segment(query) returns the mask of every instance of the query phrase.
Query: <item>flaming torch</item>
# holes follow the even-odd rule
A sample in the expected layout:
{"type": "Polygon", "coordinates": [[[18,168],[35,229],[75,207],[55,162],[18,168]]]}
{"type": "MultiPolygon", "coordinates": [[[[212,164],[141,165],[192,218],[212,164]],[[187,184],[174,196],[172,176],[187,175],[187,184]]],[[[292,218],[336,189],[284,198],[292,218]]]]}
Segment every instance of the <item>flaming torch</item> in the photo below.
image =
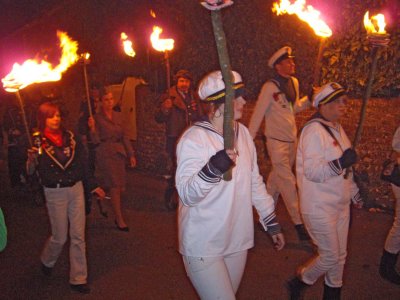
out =
{"type": "Polygon", "coordinates": [[[133,58],[136,54],[133,48],[133,44],[132,41],[129,40],[127,35],[123,32],[122,32],[120,36],[120,38],[122,42],[125,54],[133,58]]]}
{"type": "Polygon", "coordinates": [[[27,59],[22,65],[15,63],[12,68],[11,72],[2,79],[3,86],[6,91],[15,93],[20,105],[24,125],[29,143],[32,147],[32,142],[26,118],[23,101],[19,91],[24,88],[35,83],[60,81],[63,73],[73,64],[78,60],[77,50],[78,46],[77,42],[70,39],[66,33],[57,30],[57,35],[60,41],[60,46],[62,53],[59,64],[54,69],[50,62],[43,60],[39,61],[36,59],[27,59]]]}
{"type": "Polygon", "coordinates": [[[368,10],[364,16],[364,25],[366,29],[367,33],[367,40],[371,47],[372,51],[371,53],[372,59],[371,67],[369,71],[368,80],[365,92],[363,96],[362,109],[361,107],[360,118],[355,136],[353,143],[353,148],[355,148],[359,141],[361,136],[362,128],[364,122],[367,102],[371,95],[371,91],[377,64],[378,55],[378,51],[380,48],[387,47],[390,41],[390,35],[386,33],[385,28],[386,24],[384,15],[380,14],[373,16],[369,19],[369,14],[368,10]]]}
{"type": "Polygon", "coordinates": [[[307,23],[314,31],[317,36],[320,37],[320,41],[318,53],[316,62],[313,74],[313,86],[318,86],[320,81],[320,69],[321,65],[322,55],[324,51],[326,39],[332,35],[332,32],[328,25],[320,18],[320,11],[315,9],[310,5],[306,5],[306,0],[298,0],[293,3],[288,0],[280,0],[279,4],[275,2],[273,5],[272,11],[279,15],[287,14],[292,15],[294,14],[298,16],[298,18],[307,23]]]}
{"type": "Polygon", "coordinates": [[[168,51],[171,51],[174,47],[174,40],[172,39],[160,39],[160,34],[162,33],[163,29],[157,26],[153,26],[153,31],[150,37],[151,42],[153,47],[156,51],[163,52],[164,52],[164,56],[166,65],[166,70],[167,88],[169,91],[170,85],[170,69],[169,56],[168,51]]]}

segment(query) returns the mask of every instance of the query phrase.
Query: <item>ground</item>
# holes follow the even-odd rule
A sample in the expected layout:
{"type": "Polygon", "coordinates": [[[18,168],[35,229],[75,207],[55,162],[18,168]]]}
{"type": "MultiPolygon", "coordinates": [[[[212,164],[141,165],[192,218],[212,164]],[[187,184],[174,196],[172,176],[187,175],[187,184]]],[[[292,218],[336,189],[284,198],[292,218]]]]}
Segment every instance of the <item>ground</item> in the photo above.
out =
{"type": "MultiPolygon", "coordinates": [[[[49,232],[49,225],[45,207],[39,206],[29,197],[24,198],[12,192],[8,186],[5,172],[0,172],[1,186],[0,204],[5,214],[9,237],[7,247],[0,255],[0,299],[104,299],[198,299],[185,273],[182,261],[177,249],[176,213],[165,210],[162,197],[166,183],[164,179],[154,177],[135,171],[129,171],[127,188],[123,198],[124,213],[131,231],[128,233],[117,231],[114,224],[110,207],[104,205],[108,213],[108,219],[101,216],[97,202],[93,204],[91,213],[87,218],[87,249],[89,269],[89,282],[93,291],[88,295],[80,295],[71,292],[68,285],[68,245],[63,251],[51,278],[46,278],[40,273],[39,264],[40,251],[49,232]]],[[[381,279],[378,274],[378,265],[386,234],[391,225],[393,216],[382,213],[372,213],[365,210],[355,210],[353,216],[349,239],[349,253],[346,266],[342,299],[400,299],[400,288],[381,279]]],[[[283,227],[287,243],[285,249],[279,252],[274,251],[269,237],[263,233],[255,220],[255,246],[249,253],[248,260],[243,279],[237,294],[237,299],[289,299],[283,284],[295,272],[295,268],[312,256],[313,250],[311,245],[299,242],[281,200],[278,206],[278,216],[283,227]]],[[[323,282],[321,278],[316,284],[307,291],[306,299],[322,299],[323,282]]]]}

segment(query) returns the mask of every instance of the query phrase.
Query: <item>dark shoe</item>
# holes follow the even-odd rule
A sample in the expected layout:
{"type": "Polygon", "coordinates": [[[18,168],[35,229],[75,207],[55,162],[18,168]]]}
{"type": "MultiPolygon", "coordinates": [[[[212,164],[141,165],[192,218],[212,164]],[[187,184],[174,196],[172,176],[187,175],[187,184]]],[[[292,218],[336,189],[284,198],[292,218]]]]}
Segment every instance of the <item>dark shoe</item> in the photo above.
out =
{"type": "Polygon", "coordinates": [[[304,291],[309,285],[300,280],[297,276],[286,282],[286,287],[289,292],[289,299],[292,300],[298,300],[303,299],[304,293],[304,291]]]}
{"type": "Polygon", "coordinates": [[[325,284],[324,285],[323,300],[340,300],[341,298],[341,287],[334,288],[329,286],[325,284]]]}
{"type": "Polygon", "coordinates": [[[45,266],[42,262],[41,264],[41,271],[44,276],[50,277],[52,273],[53,268],[45,266]]]}
{"type": "Polygon", "coordinates": [[[115,223],[116,227],[119,231],[128,232],[129,232],[129,228],[128,226],[122,227],[119,226],[116,220],[115,223]]]}
{"type": "Polygon", "coordinates": [[[84,294],[89,294],[90,292],[90,288],[88,284],[70,284],[70,287],[72,291],[84,294]]]}
{"type": "Polygon", "coordinates": [[[295,227],[299,240],[304,241],[309,241],[311,239],[304,225],[302,224],[297,224],[299,225],[295,225],[295,227]]]}
{"type": "Polygon", "coordinates": [[[400,276],[395,269],[396,264],[399,254],[393,254],[384,250],[381,259],[379,271],[381,277],[395,284],[400,285],[400,276]]]}

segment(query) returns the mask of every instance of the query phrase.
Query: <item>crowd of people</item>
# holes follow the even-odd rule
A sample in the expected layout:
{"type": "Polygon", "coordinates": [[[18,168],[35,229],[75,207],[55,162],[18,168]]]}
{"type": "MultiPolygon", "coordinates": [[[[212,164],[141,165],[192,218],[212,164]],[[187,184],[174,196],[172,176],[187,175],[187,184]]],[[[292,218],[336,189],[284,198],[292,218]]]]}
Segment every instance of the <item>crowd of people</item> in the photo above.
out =
{"type": "MultiPolygon", "coordinates": [[[[275,210],[278,199],[282,197],[300,243],[314,243],[317,254],[294,271],[295,275],[287,280],[286,286],[291,299],[301,299],[309,286],[324,276],[323,299],[340,299],[346,257],[351,205],[362,209],[363,201],[353,177],[352,168],[358,157],[339,121],[346,115],[347,91],[338,83],[330,82],[313,90],[308,96],[300,97],[299,81],[295,77],[295,64],[291,47],[285,46],[275,52],[267,63],[276,75],[263,85],[251,117],[248,128],[240,122],[245,104],[245,85],[240,74],[233,70],[233,150],[224,147],[224,116],[226,96],[225,83],[221,71],[213,71],[202,77],[195,91],[193,77],[188,70],[179,70],[174,77],[175,85],[161,96],[154,120],[165,125],[166,152],[171,166],[164,198],[166,207],[177,212],[179,249],[187,275],[201,299],[235,299],[245,268],[248,250],[254,246],[253,205],[262,226],[272,240],[273,248],[279,251],[285,247],[285,240],[275,210]],[[272,169],[265,184],[259,170],[254,140],[264,119],[265,124],[264,133],[272,169]],[[298,134],[294,114],[314,106],[315,112],[298,134]],[[231,172],[231,179],[227,180],[223,175],[231,172]]],[[[62,109],[56,103],[44,102],[38,107],[36,117],[29,117],[41,139],[31,147],[23,143],[27,141],[18,112],[7,115],[5,124],[8,135],[8,156],[11,186],[15,187],[21,184],[21,179],[36,172],[42,186],[51,227],[51,234],[44,246],[40,259],[42,275],[50,276],[68,236],[70,237],[70,288],[78,293],[88,293],[85,233],[85,214],[90,212],[90,198],[95,195],[102,200],[110,198],[114,213],[115,226],[119,231],[130,232],[121,207],[121,193],[125,190],[126,166],[135,167],[137,162],[134,149],[124,130],[121,113],[115,110],[115,103],[112,93],[93,85],[91,92],[91,105],[82,104],[77,135],[62,126],[62,109]]],[[[382,277],[400,286],[400,277],[395,268],[400,249],[400,187],[392,185],[396,201],[396,216],[384,246],[379,272],[382,277]]],[[[5,222],[0,210],[0,251],[5,247],[7,239],[5,222]]],[[[396,130],[392,145],[400,163],[400,129],[396,130]]]]}

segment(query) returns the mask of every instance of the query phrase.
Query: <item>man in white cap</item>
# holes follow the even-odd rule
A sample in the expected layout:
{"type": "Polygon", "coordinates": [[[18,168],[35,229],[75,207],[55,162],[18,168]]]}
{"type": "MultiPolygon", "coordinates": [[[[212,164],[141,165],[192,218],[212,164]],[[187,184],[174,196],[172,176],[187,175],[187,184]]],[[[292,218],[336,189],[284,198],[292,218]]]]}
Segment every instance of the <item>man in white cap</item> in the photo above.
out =
{"type": "Polygon", "coordinates": [[[353,179],[352,172],[345,176],[346,170],[352,166],[357,160],[357,153],[351,148],[351,144],[339,121],[346,111],[347,96],[344,88],[336,83],[328,83],[320,88],[313,97],[313,104],[318,110],[305,125],[300,135],[296,158],[296,170],[300,199],[300,210],[307,229],[314,243],[317,247],[318,254],[299,268],[298,275],[288,282],[288,288],[292,299],[302,299],[304,288],[315,283],[320,276],[324,275],[324,294],[323,299],[340,299],[344,266],[347,253],[347,243],[350,215],[350,202],[352,201],[355,207],[361,208],[363,204],[358,188],[353,179]]]}
{"type": "Polygon", "coordinates": [[[268,61],[268,66],[274,69],[276,73],[275,77],[264,84],[259,95],[254,111],[249,124],[249,132],[254,139],[264,117],[265,125],[264,134],[267,139],[266,144],[272,164],[272,169],[269,175],[267,183],[267,190],[273,197],[276,203],[280,194],[281,194],[289,214],[295,226],[296,231],[300,240],[309,240],[309,237],[305,229],[300,215],[298,197],[296,186],[296,179],[292,170],[295,159],[295,154],[297,143],[297,130],[294,115],[310,106],[307,96],[300,99],[299,94],[299,81],[293,76],[295,72],[295,65],[290,47],[285,46],[274,53],[268,61]]]}

